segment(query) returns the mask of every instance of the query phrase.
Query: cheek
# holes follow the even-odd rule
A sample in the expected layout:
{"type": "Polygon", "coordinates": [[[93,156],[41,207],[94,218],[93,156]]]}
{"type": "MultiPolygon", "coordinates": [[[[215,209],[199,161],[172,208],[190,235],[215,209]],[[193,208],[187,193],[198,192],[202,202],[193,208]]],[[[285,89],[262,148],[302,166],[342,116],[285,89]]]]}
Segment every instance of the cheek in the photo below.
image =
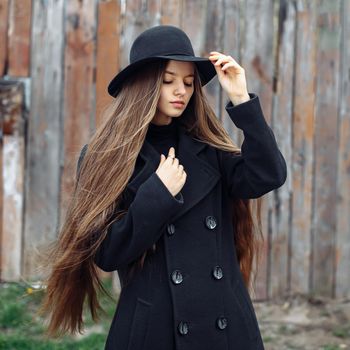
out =
{"type": "Polygon", "coordinates": [[[191,98],[194,92],[194,91],[193,87],[188,93],[187,100],[188,103],[191,98]]]}
{"type": "Polygon", "coordinates": [[[168,100],[169,100],[167,91],[165,90],[167,89],[162,88],[160,96],[158,102],[158,106],[162,106],[166,105],[168,100]]]}

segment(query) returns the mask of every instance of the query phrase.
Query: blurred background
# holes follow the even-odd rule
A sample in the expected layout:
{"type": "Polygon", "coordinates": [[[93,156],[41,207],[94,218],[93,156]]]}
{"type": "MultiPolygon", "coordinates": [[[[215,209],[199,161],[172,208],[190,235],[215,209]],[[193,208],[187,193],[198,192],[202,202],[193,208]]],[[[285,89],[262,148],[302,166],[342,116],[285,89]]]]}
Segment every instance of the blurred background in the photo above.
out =
{"type": "MultiPolygon", "coordinates": [[[[350,47],[350,0],[108,0],[0,0],[0,215],[0,277],[1,281],[0,328],[6,334],[0,336],[0,349],[32,349],[23,345],[10,345],[10,339],[20,338],[12,328],[29,322],[25,309],[34,311],[41,292],[40,250],[57,236],[74,183],[77,160],[81,149],[101,122],[101,112],[111,100],[106,87],[116,73],[128,64],[130,46],[136,36],[148,27],[160,24],[171,24],[181,27],[191,39],[196,55],[208,57],[211,50],[219,51],[231,56],[245,69],[249,91],[258,94],[267,121],[272,128],[288,166],[288,179],[282,187],[264,196],[262,215],[264,239],[253,298],[268,349],[331,349],[350,348],[350,47]],[[293,337],[296,332],[305,336],[293,337]]],[[[204,88],[212,106],[239,147],[243,138],[242,132],[234,126],[225,111],[227,98],[216,77],[204,88]]],[[[96,332],[103,335],[88,349],[101,348],[106,328],[96,332]]],[[[111,309],[106,318],[107,328],[116,303],[106,304],[111,309]]],[[[109,286],[118,296],[119,282],[114,278],[114,287],[109,286]]],[[[29,330],[34,337],[41,333],[41,327],[29,330]]],[[[43,349],[54,348],[56,343],[47,343],[43,349]]]]}

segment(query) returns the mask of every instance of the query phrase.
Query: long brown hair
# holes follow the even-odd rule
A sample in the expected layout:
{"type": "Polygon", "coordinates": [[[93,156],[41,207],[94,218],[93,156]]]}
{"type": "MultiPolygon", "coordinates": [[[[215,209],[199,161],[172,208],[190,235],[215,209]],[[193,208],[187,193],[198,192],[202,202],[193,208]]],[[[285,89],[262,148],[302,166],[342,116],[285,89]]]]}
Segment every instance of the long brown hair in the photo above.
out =
{"type": "MultiPolygon", "coordinates": [[[[145,66],[124,83],[123,88],[104,112],[101,124],[89,141],[87,150],[80,166],[79,177],[75,182],[75,187],[65,214],[65,218],[57,239],[49,253],[50,272],[46,282],[46,292],[41,311],[49,314],[48,334],[54,336],[69,332],[74,333],[82,331],[83,325],[82,313],[86,302],[94,320],[98,320],[98,313],[100,306],[97,295],[100,290],[104,291],[94,259],[97,249],[106,236],[108,227],[127,212],[118,208],[121,201],[122,194],[133,172],[138,154],[143,144],[149,124],[155,115],[161,91],[163,76],[167,61],[157,60],[145,66]]],[[[239,154],[241,150],[233,142],[210,106],[203,92],[198,71],[195,66],[194,92],[186,109],[180,119],[183,126],[196,138],[202,140],[215,147],[239,154]]],[[[234,227],[234,244],[244,280],[247,288],[250,284],[253,260],[257,256],[259,248],[257,231],[261,236],[260,200],[244,200],[236,199],[231,201],[232,207],[232,220],[234,227]],[[255,223],[252,212],[255,201],[258,221],[255,223]]],[[[149,251],[146,252],[130,266],[130,277],[135,269],[141,268],[149,251]]]]}

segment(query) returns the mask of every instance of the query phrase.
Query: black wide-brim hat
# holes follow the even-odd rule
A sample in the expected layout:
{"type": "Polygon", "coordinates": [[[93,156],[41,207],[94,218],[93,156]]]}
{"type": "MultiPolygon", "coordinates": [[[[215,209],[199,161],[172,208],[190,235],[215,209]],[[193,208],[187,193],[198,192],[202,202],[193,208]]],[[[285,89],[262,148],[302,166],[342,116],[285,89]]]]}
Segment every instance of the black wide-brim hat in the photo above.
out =
{"type": "Polygon", "coordinates": [[[119,93],[126,78],[131,75],[145,63],[159,59],[175,60],[182,61],[190,61],[195,63],[199,73],[202,87],[205,85],[217,74],[213,64],[208,58],[195,56],[191,41],[184,31],[177,27],[172,25],[158,25],[145,30],[134,40],[130,50],[129,61],[129,65],[120,71],[111,81],[108,86],[108,93],[114,97],[119,93]]]}

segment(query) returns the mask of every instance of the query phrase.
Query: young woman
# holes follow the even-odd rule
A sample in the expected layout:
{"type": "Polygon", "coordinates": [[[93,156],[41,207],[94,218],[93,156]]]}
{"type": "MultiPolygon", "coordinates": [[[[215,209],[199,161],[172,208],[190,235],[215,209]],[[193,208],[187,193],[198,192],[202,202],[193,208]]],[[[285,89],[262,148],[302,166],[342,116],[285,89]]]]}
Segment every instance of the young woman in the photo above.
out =
{"type": "Polygon", "coordinates": [[[215,51],[208,58],[196,57],[189,39],[183,31],[175,26],[162,25],[147,29],[135,39],[130,52],[130,65],[114,77],[107,90],[115,97],[101,125],[82,150],[78,162],[76,187],[52,259],[52,270],[48,280],[44,308],[50,315],[49,334],[82,331],[82,307],[86,302],[95,318],[99,307],[96,291],[102,287],[96,266],[105,271],[118,271],[122,289],[106,343],[106,349],[129,350],[151,349],[156,350],[172,349],[193,350],[264,349],[258,324],[249,293],[252,265],[257,249],[254,217],[252,213],[252,201],[281,186],[286,181],[286,163],[278,148],[273,132],[266,122],[257,95],[248,93],[244,70],[231,56],[215,51]],[[215,75],[230,100],[225,107],[229,117],[244,134],[244,141],[240,150],[233,142],[208,103],[202,89],[215,75]]]}

